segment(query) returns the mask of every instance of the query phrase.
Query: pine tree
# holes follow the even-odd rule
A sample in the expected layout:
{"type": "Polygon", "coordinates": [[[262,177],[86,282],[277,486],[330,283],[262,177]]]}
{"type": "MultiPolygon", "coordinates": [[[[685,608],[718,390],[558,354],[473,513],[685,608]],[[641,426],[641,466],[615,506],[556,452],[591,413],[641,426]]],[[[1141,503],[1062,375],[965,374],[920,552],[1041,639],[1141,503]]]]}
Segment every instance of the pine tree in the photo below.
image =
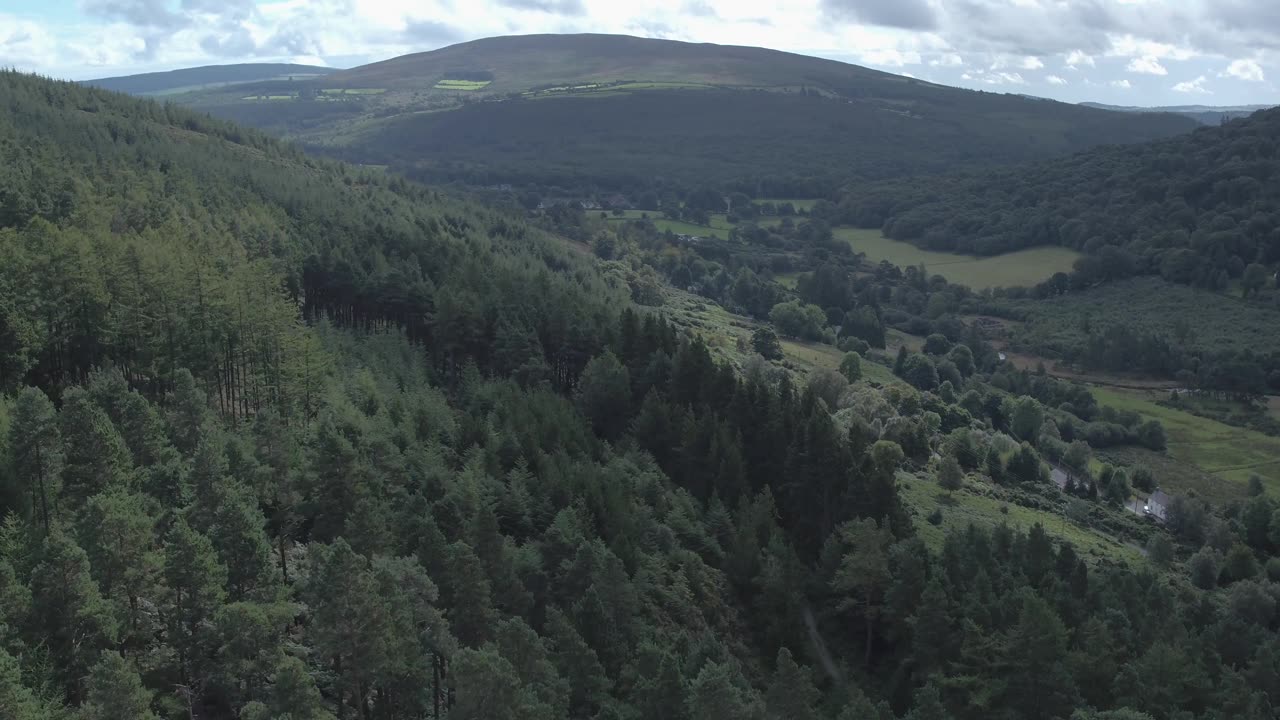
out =
{"type": "Polygon", "coordinates": [[[441,588],[445,607],[449,608],[448,616],[453,633],[464,646],[478,647],[490,638],[495,618],[491,596],[491,586],[480,561],[470,546],[460,541],[447,546],[445,562],[446,574],[441,579],[441,588]]]}
{"type": "Polygon", "coordinates": [[[791,720],[815,720],[819,717],[816,708],[820,695],[808,672],[795,663],[789,650],[783,646],[778,653],[774,673],[769,683],[765,699],[765,705],[770,717],[791,720]]]}
{"type": "Polygon", "coordinates": [[[51,524],[57,513],[57,502],[61,489],[61,475],[64,457],[59,424],[53,405],[40,389],[27,387],[16,396],[8,439],[14,477],[23,497],[10,500],[10,507],[26,507],[23,516],[37,519],[47,534],[50,530],[51,524]]]}
{"type": "Polygon", "coordinates": [[[1045,720],[1068,715],[1075,705],[1076,689],[1065,666],[1067,631],[1059,618],[1045,602],[1036,597],[1028,597],[1024,601],[1018,624],[1012,629],[1005,661],[1008,669],[1008,686],[1006,697],[1009,707],[1018,711],[1021,716],[1033,720],[1045,720]]]}
{"type": "Polygon", "coordinates": [[[568,682],[570,689],[570,716],[577,717],[592,716],[605,702],[607,697],[608,679],[595,653],[586,643],[566,616],[556,608],[549,608],[547,616],[547,634],[552,648],[554,660],[561,676],[568,682]]]}
{"type": "Polygon", "coordinates": [[[386,600],[367,560],[354,552],[344,540],[340,539],[320,550],[304,593],[312,610],[312,637],[318,658],[329,664],[334,684],[331,695],[335,700],[339,720],[345,717],[348,707],[363,707],[372,689],[372,678],[382,670],[387,660],[389,635],[391,628],[386,600]]]}
{"type": "Polygon", "coordinates": [[[919,675],[926,678],[935,672],[941,672],[950,656],[952,639],[954,635],[947,596],[939,579],[935,576],[929,580],[922,595],[919,609],[911,619],[912,635],[912,653],[919,675]]]}
{"type": "Polygon", "coordinates": [[[701,720],[761,720],[764,716],[763,709],[737,668],[730,662],[707,662],[690,685],[687,697],[687,710],[689,717],[701,720]]]}
{"type": "Polygon", "coordinates": [[[74,508],[79,508],[87,498],[109,488],[125,485],[131,471],[131,458],[125,443],[105,412],[91,401],[87,393],[78,387],[65,392],[59,420],[65,459],[63,478],[65,493],[74,508]]]}
{"type": "Polygon", "coordinates": [[[293,720],[332,720],[333,716],[326,707],[323,699],[304,663],[299,659],[289,656],[282,656],[275,666],[267,704],[271,717],[287,717],[293,720]]]}
{"type": "Polygon", "coordinates": [[[47,707],[32,690],[23,685],[21,668],[17,660],[0,646],[0,710],[6,720],[47,720],[58,717],[53,708],[47,707]]]}
{"type": "Polygon", "coordinates": [[[144,688],[137,671],[117,652],[103,652],[101,660],[90,670],[86,700],[82,709],[84,720],[155,720],[156,716],[151,710],[151,692],[144,688]]]}
{"type": "Polygon", "coordinates": [[[33,625],[48,648],[58,680],[66,690],[68,698],[75,702],[83,697],[83,683],[95,652],[109,647],[116,640],[116,624],[108,606],[91,576],[88,556],[70,537],[55,529],[45,539],[40,552],[40,561],[32,572],[31,588],[33,625]]]}
{"type": "Polygon", "coordinates": [[[944,456],[939,467],[938,476],[938,481],[940,486],[949,493],[953,493],[963,487],[964,475],[959,463],[955,456],[949,454],[944,456]]]}
{"type": "Polygon", "coordinates": [[[118,604],[122,628],[129,634],[139,632],[142,612],[141,601],[151,595],[157,584],[161,561],[155,542],[155,522],[143,497],[116,487],[90,499],[81,515],[79,535],[81,547],[86,548],[92,570],[104,595],[118,604]]]}
{"type": "Polygon", "coordinates": [[[167,594],[164,613],[168,643],[177,654],[180,685],[195,703],[208,676],[206,662],[211,643],[210,622],[218,608],[224,602],[227,571],[219,562],[209,539],[194,529],[180,517],[169,530],[164,549],[164,577],[167,594]]]}

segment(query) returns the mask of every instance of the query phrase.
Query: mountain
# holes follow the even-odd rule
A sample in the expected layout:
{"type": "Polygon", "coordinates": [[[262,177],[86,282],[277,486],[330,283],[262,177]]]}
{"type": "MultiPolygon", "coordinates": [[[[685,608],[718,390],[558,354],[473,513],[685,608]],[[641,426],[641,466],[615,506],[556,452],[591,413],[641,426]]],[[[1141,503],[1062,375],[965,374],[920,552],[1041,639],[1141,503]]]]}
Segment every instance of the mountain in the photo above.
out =
{"type": "Polygon", "coordinates": [[[1102,148],[1021,167],[934,178],[920,178],[861,188],[843,201],[839,215],[843,220],[864,226],[882,227],[887,235],[929,247],[978,254],[996,254],[1036,245],[1057,244],[1083,251],[1091,256],[1078,264],[1074,285],[1086,286],[1100,279],[1116,279],[1138,274],[1160,274],[1170,281],[1217,289],[1244,278],[1246,295],[1262,286],[1280,263],[1280,158],[1280,109],[1271,109],[1216,127],[1204,127],[1190,134],[1139,145],[1102,148]]]}
{"type": "Polygon", "coordinates": [[[420,179],[488,184],[504,182],[623,189],[733,184],[754,194],[812,197],[827,194],[843,182],[1009,163],[1073,152],[1101,143],[1131,143],[1188,131],[1195,123],[1174,115],[1126,115],[1050,101],[952,88],[830,60],[770,50],[607,35],[535,35],[484,39],[351,69],[315,81],[262,83],[180,96],[176,99],[220,116],[299,140],[314,149],[354,162],[392,166],[420,179]]]}
{"type": "Polygon", "coordinates": [[[1155,107],[1120,106],[1089,102],[1083,102],[1083,106],[1119,112],[1146,113],[1169,113],[1187,116],[1204,125],[1216,125],[1228,120],[1245,117],[1257,111],[1274,107],[1274,105],[1208,106],[1200,105],[1169,106],[1155,107]]]}
{"type": "Polygon", "coordinates": [[[165,95],[198,91],[204,89],[273,80],[306,79],[324,76],[337,71],[333,68],[310,65],[252,63],[196,67],[176,70],[88,80],[83,84],[135,95],[165,95]]]}

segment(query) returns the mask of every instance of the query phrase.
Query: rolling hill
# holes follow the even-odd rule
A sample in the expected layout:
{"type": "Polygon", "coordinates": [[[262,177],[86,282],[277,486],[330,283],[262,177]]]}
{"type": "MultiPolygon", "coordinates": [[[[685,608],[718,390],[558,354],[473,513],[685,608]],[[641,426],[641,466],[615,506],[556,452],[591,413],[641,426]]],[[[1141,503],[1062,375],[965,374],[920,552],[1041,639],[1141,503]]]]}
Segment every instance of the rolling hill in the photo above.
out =
{"type": "Polygon", "coordinates": [[[839,62],[771,50],[604,35],[535,35],[484,39],[368,65],[306,82],[274,81],[190,93],[176,98],[216,115],[281,134],[349,161],[392,166],[422,179],[475,182],[556,183],[622,189],[653,186],[682,188],[709,183],[793,196],[827,194],[842,182],[1010,163],[1073,152],[1102,143],[1138,142],[1188,131],[1195,123],[1175,115],[1128,115],[1019,96],[956,89],[839,62]]]}
{"type": "Polygon", "coordinates": [[[1244,295],[1260,290],[1280,260],[1280,157],[1280,109],[1271,109],[1216,127],[1205,127],[1187,135],[1139,145],[1103,148],[1021,167],[932,178],[919,178],[860,188],[841,203],[840,219],[857,225],[883,228],[887,235],[935,249],[977,254],[997,254],[1037,245],[1061,245],[1093,255],[1077,265],[1075,285],[1144,274],[1160,274],[1170,281],[1218,290],[1242,280],[1244,295]]]}
{"type": "Polygon", "coordinates": [[[168,71],[88,80],[84,84],[124,93],[147,96],[191,92],[210,88],[265,81],[312,78],[336,72],[335,68],[295,64],[246,63],[240,64],[205,66],[168,71]]]}
{"type": "Polygon", "coordinates": [[[1196,105],[1151,107],[1120,106],[1089,102],[1079,103],[1087,107],[1122,112],[1147,113],[1170,113],[1182,115],[1189,117],[1204,125],[1217,125],[1224,121],[1245,117],[1257,111],[1271,108],[1275,105],[1210,106],[1196,105]]]}

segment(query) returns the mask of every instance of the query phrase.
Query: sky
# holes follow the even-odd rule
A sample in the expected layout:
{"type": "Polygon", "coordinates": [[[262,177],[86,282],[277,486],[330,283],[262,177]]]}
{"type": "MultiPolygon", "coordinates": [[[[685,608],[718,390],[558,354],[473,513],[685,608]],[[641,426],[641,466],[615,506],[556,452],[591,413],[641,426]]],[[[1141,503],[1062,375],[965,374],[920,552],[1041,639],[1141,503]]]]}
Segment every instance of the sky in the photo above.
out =
{"type": "Polygon", "coordinates": [[[535,33],[601,32],[690,41],[759,46],[835,59],[954,86],[1048,97],[1070,102],[1095,101],[1130,106],[1280,104],[1280,0],[693,0],[241,0],[0,0],[0,66],[78,80],[201,65],[247,62],[289,62],[348,67],[482,37],[535,33]]]}

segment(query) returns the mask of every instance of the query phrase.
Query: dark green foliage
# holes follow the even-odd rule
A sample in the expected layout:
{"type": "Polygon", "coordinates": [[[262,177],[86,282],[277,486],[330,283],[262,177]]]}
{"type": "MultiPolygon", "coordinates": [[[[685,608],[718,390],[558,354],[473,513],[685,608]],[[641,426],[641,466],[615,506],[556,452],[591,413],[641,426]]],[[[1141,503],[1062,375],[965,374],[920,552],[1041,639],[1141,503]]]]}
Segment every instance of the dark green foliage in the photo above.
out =
{"type": "Polygon", "coordinates": [[[782,349],[775,332],[769,326],[761,326],[754,331],[752,337],[752,346],[755,351],[768,360],[776,360],[782,357],[782,349]]]}
{"type": "Polygon", "coordinates": [[[1268,179],[1274,173],[1276,158],[1270,146],[1280,120],[1280,111],[1270,110],[1219,127],[1203,128],[1187,135],[1131,147],[1107,147],[1033,166],[966,177],[943,177],[930,182],[893,183],[880,188],[861,188],[842,205],[842,216],[865,226],[883,226],[890,237],[915,241],[932,248],[991,255],[1033,245],[1059,244],[1089,253],[1071,277],[1054,278],[1036,290],[1049,296],[1085,287],[1096,281],[1120,279],[1138,274],[1158,274],[1173,282],[1223,290],[1229,279],[1245,277],[1245,295],[1259,291],[1278,261],[1272,230],[1280,196],[1268,179]],[[1128,188],[1116,196],[1116,187],[1128,188]]]}
{"type": "MultiPolygon", "coordinates": [[[[0,252],[22,250],[24,266],[0,265],[0,292],[33,278],[94,279],[77,305],[53,313],[76,338],[38,338],[6,358],[24,365],[0,394],[0,465],[6,515],[0,526],[0,714],[7,718],[160,717],[418,720],[425,717],[597,718],[1064,717],[1075,707],[1136,708],[1162,718],[1219,707],[1253,712],[1280,687],[1274,601],[1256,566],[1272,548],[1275,511],[1263,497],[1221,519],[1189,504],[1170,514],[1170,529],[1232,551],[1222,591],[1212,554],[1205,593],[1189,591],[1154,572],[1079,556],[1040,527],[954,528],[959,509],[931,528],[904,507],[898,488],[940,452],[948,484],[961,469],[988,470],[999,482],[1039,482],[1053,444],[1093,435],[1078,419],[1109,417],[1078,387],[1019,372],[947,378],[960,404],[897,383],[882,392],[831,371],[801,385],[783,370],[737,374],[706,341],[684,335],[661,315],[609,310],[618,297],[595,267],[521,221],[399,182],[311,161],[269,141],[187,114],[68,86],[6,76],[20,108],[83,102],[97,113],[45,109],[15,127],[62,142],[14,142],[0,121],[0,141],[13,158],[39,157],[123,181],[72,185],[83,216],[57,214],[57,202],[27,203],[42,183],[17,182],[23,222],[0,229],[0,252]],[[1005,463],[993,438],[1019,414],[1005,397],[1036,397],[1045,419],[1005,463]],[[71,250],[93,260],[44,275],[30,271],[71,250]],[[110,269],[134,250],[157,265],[143,275],[110,269]],[[184,218],[182,233],[149,213],[184,218]],[[132,183],[141,200],[115,194],[132,183]]],[[[40,328],[64,290],[44,288],[32,310],[4,316],[40,328]]],[[[988,488],[975,475],[973,491],[1058,503],[1053,487],[988,488]]],[[[1135,439],[1134,423],[1116,425],[1121,442],[1135,439]]]]}

